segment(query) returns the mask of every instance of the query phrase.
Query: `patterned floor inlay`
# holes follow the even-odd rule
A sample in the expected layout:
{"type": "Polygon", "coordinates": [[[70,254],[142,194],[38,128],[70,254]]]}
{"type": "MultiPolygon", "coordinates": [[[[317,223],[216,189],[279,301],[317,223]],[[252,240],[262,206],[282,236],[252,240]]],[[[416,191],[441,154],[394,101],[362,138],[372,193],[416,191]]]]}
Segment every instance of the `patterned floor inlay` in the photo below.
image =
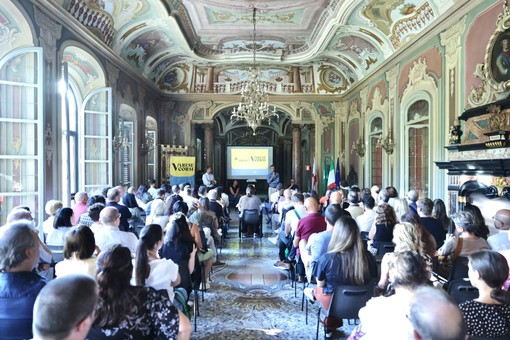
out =
{"type": "MultiPolygon", "coordinates": [[[[197,331],[192,333],[192,339],[240,339],[245,340],[258,339],[315,339],[318,306],[317,303],[310,305],[308,315],[308,324],[305,323],[305,312],[301,310],[302,302],[302,284],[299,284],[296,293],[289,280],[287,271],[278,269],[273,266],[274,262],[278,259],[278,249],[267,240],[268,235],[261,239],[238,239],[237,234],[237,226],[233,223],[229,232],[230,236],[226,241],[219,258],[226,265],[213,268],[211,287],[205,294],[205,302],[199,301],[200,315],[197,319],[197,331]]],[[[349,334],[353,326],[345,326],[341,329],[349,334]]],[[[333,339],[345,339],[345,335],[335,334],[333,339]]],[[[324,337],[322,332],[319,337],[324,337]]]]}

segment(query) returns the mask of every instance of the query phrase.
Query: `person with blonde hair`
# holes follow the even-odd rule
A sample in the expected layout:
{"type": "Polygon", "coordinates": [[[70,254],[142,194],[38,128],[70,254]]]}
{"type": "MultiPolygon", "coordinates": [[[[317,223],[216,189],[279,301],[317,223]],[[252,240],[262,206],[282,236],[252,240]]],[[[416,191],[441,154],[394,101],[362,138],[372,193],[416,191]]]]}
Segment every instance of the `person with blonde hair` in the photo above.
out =
{"type": "Polygon", "coordinates": [[[63,203],[59,200],[50,200],[46,203],[45,207],[45,211],[49,216],[43,223],[43,232],[47,235],[48,233],[52,232],[53,228],[54,220],[58,210],[62,208],[63,207],[63,203]]]}
{"type": "Polygon", "coordinates": [[[425,247],[422,240],[421,230],[410,223],[406,222],[395,224],[393,235],[393,243],[395,243],[395,248],[393,253],[387,253],[383,256],[381,264],[381,273],[378,288],[384,290],[386,289],[389,283],[389,265],[396,253],[407,251],[412,251],[418,253],[424,260],[427,266],[427,269],[431,274],[432,270],[432,258],[424,251],[425,247]]]}

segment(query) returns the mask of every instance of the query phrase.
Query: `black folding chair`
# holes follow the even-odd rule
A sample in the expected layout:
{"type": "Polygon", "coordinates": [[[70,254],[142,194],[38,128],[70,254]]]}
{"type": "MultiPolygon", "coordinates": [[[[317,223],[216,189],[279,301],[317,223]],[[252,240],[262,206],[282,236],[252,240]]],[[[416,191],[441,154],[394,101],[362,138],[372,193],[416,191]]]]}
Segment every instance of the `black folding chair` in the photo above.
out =
{"type": "Polygon", "coordinates": [[[475,299],[479,297],[479,292],[477,288],[471,285],[470,281],[463,279],[458,279],[451,281],[448,285],[448,293],[454,300],[457,304],[461,304],[461,303],[475,299]]]}
{"type": "Polygon", "coordinates": [[[241,239],[242,228],[246,232],[249,225],[250,227],[251,224],[254,234],[258,229],[259,231],[260,237],[262,237],[262,226],[260,213],[258,209],[247,209],[243,210],[243,215],[240,222],[239,227],[239,236],[241,239]]]}
{"type": "MultiPolygon", "coordinates": [[[[364,285],[344,285],[336,287],[333,293],[330,306],[325,316],[326,317],[334,317],[340,319],[353,319],[357,321],[359,310],[365,306],[368,300],[375,296],[376,279],[372,279],[370,282],[364,285]]],[[[321,312],[322,308],[319,308],[317,322],[316,339],[318,339],[321,312]]],[[[326,339],[326,329],[324,329],[324,335],[326,339]]]]}

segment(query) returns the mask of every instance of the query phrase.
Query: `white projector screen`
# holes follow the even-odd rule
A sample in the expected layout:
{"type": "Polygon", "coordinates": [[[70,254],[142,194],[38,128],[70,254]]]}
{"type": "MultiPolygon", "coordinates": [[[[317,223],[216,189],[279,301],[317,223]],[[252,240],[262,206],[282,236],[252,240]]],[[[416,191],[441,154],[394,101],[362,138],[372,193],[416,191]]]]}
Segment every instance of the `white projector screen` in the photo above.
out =
{"type": "Polygon", "coordinates": [[[227,146],[227,179],[239,179],[243,180],[258,179],[266,179],[266,177],[269,172],[269,167],[273,161],[273,147],[258,147],[260,146],[247,147],[227,146]]]}

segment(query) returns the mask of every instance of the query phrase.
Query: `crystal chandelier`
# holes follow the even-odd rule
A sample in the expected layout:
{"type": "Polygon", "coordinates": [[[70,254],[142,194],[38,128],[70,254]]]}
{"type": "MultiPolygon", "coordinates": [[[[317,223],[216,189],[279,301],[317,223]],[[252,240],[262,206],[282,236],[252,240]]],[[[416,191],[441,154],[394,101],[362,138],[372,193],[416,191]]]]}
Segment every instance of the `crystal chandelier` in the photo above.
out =
{"type": "Polygon", "coordinates": [[[254,135],[257,128],[261,125],[263,121],[272,117],[279,117],[274,106],[272,111],[271,111],[267,102],[268,97],[267,90],[267,86],[260,81],[259,76],[259,70],[256,64],[256,51],[257,47],[256,42],[256,9],[254,6],[253,11],[253,40],[252,44],[253,52],[253,65],[251,69],[251,78],[246,85],[242,88],[241,95],[241,100],[238,107],[233,109],[231,119],[237,119],[246,121],[247,125],[252,129],[254,135]]]}

